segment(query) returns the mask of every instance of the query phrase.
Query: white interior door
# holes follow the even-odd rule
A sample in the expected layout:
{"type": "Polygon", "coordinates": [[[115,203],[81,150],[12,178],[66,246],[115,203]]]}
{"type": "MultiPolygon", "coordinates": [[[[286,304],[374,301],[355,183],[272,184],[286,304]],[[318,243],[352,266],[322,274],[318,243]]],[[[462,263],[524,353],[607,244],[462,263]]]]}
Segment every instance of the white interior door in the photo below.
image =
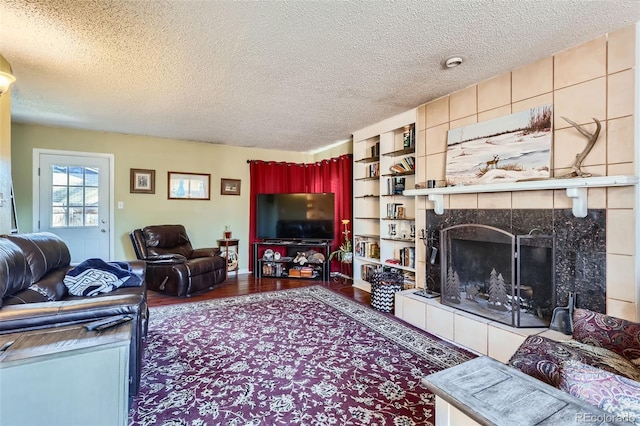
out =
{"type": "Polygon", "coordinates": [[[108,156],[97,156],[90,154],[57,154],[40,152],[36,159],[39,164],[38,191],[38,216],[35,228],[53,233],[61,237],[69,247],[72,262],[80,262],[89,258],[99,258],[110,261],[112,244],[110,227],[111,217],[111,176],[112,158],[108,156]]]}

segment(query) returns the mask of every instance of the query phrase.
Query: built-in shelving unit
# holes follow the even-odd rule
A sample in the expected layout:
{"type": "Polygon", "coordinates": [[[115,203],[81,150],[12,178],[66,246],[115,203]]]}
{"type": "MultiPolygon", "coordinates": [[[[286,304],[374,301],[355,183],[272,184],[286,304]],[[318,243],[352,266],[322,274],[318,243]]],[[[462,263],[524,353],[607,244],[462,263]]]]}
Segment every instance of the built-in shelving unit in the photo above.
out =
{"type": "Polygon", "coordinates": [[[440,215],[444,213],[444,196],[454,194],[483,193],[541,190],[565,189],[567,197],[571,198],[573,203],[572,211],[575,217],[587,217],[587,188],[623,186],[630,186],[638,184],[639,180],[637,176],[620,175],[622,176],[610,176],[579,178],[564,178],[517,182],[479,185],[459,186],[436,188],[425,188],[404,190],[404,196],[427,196],[429,200],[434,202],[434,212],[440,215]]]}
{"type": "Polygon", "coordinates": [[[416,110],[414,109],[361,130],[354,133],[354,199],[353,208],[355,215],[353,224],[354,268],[354,286],[370,292],[370,273],[381,266],[395,267],[405,272],[405,284],[415,279],[415,225],[416,205],[414,196],[403,194],[405,188],[413,188],[415,184],[415,132],[416,110]]]}

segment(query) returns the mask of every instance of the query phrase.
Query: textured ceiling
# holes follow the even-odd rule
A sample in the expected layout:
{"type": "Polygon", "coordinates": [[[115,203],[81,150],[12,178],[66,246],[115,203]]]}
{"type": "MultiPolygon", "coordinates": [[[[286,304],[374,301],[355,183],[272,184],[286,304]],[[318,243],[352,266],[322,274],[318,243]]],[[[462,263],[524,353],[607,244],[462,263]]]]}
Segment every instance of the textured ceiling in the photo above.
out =
{"type": "Polygon", "coordinates": [[[159,0],[155,1],[23,0],[0,0],[0,52],[9,62],[17,79],[12,96],[12,117],[15,122],[31,123],[195,141],[306,152],[349,138],[352,132],[466,86],[516,68],[640,20],[640,0],[511,0],[335,1],[268,1],[256,2],[159,0]],[[443,70],[442,61],[452,55],[462,56],[466,62],[456,69],[443,70]]]}

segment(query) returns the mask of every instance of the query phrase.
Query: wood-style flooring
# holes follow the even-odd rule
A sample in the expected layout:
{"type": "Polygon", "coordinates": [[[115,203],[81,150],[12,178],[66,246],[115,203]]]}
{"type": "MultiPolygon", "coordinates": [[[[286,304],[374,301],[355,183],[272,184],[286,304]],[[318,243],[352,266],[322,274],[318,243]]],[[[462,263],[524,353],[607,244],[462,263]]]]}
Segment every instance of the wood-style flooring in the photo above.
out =
{"type": "Polygon", "coordinates": [[[230,272],[226,281],[218,285],[211,290],[205,291],[189,297],[177,297],[164,295],[150,290],[147,294],[148,304],[151,307],[193,302],[263,292],[303,287],[313,285],[321,285],[336,291],[359,302],[366,304],[370,304],[370,293],[351,286],[351,281],[341,279],[338,281],[325,281],[298,279],[263,278],[259,279],[254,278],[252,274],[240,274],[236,275],[235,272],[230,272]]]}

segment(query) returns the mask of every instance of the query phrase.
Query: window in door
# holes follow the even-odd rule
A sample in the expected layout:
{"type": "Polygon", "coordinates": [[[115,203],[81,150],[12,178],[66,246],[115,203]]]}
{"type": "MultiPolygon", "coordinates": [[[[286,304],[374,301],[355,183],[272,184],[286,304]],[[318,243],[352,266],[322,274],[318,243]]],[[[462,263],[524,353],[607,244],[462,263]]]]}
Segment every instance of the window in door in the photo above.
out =
{"type": "Polygon", "coordinates": [[[51,170],[52,183],[51,228],[87,227],[98,227],[98,210],[100,202],[98,189],[99,183],[99,168],[92,167],[76,166],[52,165],[51,170]]]}

